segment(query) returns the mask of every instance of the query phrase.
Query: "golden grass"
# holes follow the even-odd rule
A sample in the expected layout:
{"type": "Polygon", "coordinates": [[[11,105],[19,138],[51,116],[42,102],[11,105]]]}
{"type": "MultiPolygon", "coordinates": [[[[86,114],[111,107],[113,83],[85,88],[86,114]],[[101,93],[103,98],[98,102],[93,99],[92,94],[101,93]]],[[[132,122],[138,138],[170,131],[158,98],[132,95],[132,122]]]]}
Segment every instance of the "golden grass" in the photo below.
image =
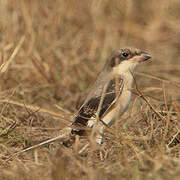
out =
{"type": "Polygon", "coordinates": [[[180,16],[180,4],[179,0],[166,1],[120,0],[105,1],[89,0],[83,1],[71,0],[67,1],[63,0],[40,0],[21,0],[17,1],[9,0],[0,0],[0,101],[1,112],[0,127],[0,179],[54,179],[143,179],[180,179],[180,161],[179,152],[180,132],[180,64],[179,60],[180,54],[180,26],[179,22],[180,16]],[[94,145],[86,146],[84,140],[76,138],[74,146],[66,148],[58,142],[9,158],[12,154],[47,138],[56,136],[60,130],[67,125],[87,94],[88,90],[105,62],[111,50],[126,46],[131,46],[143,49],[150,53],[153,57],[152,61],[139,67],[136,74],[137,87],[134,91],[134,96],[129,109],[115,126],[108,128],[105,137],[105,142],[99,151],[94,145]]]}

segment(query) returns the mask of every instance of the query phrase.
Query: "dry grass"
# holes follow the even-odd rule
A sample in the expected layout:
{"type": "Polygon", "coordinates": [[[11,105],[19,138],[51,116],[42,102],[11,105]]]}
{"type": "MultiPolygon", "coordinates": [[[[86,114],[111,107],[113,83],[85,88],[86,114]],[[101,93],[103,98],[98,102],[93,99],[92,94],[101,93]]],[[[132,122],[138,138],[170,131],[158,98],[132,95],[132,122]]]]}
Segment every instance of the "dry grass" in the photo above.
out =
{"type": "Polygon", "coordinates": [[[164,1],[122,0],[103,1],[91,0],[82,1],[72,0],[67,1],[63,0],[40,0],[21,0],[17,1],[9,0],[0,0],[0,105],[1,109],[0,130],[0,179],[41,179],[114,179],[180,179],[180,159],[179,155],[180,129],[180,43],[180,4],[179,0],[164,1]],[[153,61],[138,68],[136,75],[138,86],[138,91],[136,90],[130,107],[117,125],[108,129],[105,136],[105,142],[100,153],[92,145],[87,149],[89,153],[79,153],[81,142],[78,138],[73,148],[65,148],[58,142],[9,158],[13,153],[44,139],[55,136],[59,131],[71,121],[73,115],[82,102],[88,91],[88,87],[92,84],[110,52],[114,49],[124,46],[134,46],[145,50],[153,56],[153,61]]]}

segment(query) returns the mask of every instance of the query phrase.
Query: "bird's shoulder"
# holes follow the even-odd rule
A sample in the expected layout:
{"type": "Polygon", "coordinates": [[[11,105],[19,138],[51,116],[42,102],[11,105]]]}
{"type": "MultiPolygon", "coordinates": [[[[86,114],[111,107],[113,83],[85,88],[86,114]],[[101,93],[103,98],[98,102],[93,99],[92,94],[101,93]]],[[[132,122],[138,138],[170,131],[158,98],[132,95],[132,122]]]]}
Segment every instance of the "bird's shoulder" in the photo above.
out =
{"type": "Polygon", "coordinates": [[[98,116],[101,118],[106,111],[116,103],[116,98],[121,94],[123,86],[123,80],[124,79],[120,78],[115,77],[117,78],[112,78],[112,79],[108,81],[104,79],[104,81],[102,81],[102,78],[100,83],[98,79],[97,79],[95,83],[95,89],[92,89],[89,95],[83,104],[80,108],[76,116],[75,115],[74,123],[72,124],[76,124],[87,125],[88,120],[92,117],[95,117],[96,115],[97,110],[100,104],[101,99],[102,97],[102,102],[98,116]],[[97,83],[99,82],[100,84],[97,83]]]}

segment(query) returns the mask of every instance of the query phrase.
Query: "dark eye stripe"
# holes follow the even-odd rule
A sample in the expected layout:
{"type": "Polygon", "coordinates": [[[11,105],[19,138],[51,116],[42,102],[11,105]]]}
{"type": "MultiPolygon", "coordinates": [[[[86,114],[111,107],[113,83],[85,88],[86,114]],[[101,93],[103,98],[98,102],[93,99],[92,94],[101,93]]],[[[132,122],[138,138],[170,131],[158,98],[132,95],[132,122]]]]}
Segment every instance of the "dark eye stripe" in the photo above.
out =
{"type": "Polygon", "coordinates": [[[110,63],[111,67],[113,67],[120,63],[119,58],[120,57],[112,57],[111,61],[111,65],[110,63]]]}
{"type": "Polygon", "coordinates": [[[109,67],[113,68],[114,67],[122,62],[122,61],[127,60],[132,57],[132,55],[130,51],[131,50],[125,49],[123,49],[111,57],[110,64],[109,62],[109,67]]]}

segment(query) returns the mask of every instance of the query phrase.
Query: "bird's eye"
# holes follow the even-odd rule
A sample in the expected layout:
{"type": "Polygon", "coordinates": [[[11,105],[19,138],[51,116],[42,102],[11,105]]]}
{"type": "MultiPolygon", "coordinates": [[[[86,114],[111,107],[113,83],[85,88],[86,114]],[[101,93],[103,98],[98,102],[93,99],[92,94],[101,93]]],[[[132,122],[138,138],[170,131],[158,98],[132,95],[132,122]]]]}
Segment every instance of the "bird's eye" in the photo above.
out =
{"type": "Polygon", "coordinates": [[[122,55],[124,57],[128,57],[129,54],[127,52],[123,52],[122,55]]]}

